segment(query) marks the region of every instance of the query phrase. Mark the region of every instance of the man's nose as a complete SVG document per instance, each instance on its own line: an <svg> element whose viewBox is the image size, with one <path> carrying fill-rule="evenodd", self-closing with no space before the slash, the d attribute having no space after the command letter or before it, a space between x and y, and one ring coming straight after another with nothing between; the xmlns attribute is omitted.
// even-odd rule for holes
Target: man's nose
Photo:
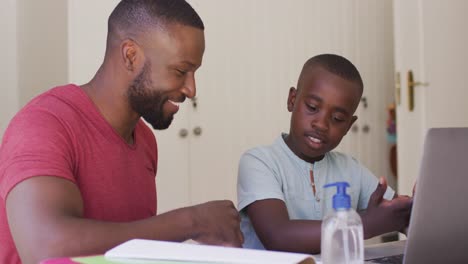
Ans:
<svg viewBox="0 0 468 264"><path fill-rule="evenodd" d="M188 73L188 75L185 81L183 88L183 92L187 98L194 98L196 95L196 86L194 73Z"/></svg>

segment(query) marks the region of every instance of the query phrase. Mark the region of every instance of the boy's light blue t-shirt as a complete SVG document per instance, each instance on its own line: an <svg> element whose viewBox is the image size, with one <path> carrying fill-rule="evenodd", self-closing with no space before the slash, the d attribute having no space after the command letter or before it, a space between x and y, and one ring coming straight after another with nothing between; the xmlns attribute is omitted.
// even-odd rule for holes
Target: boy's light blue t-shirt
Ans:
<svg viewBox="0 0 468 264"><path fill-rule="evenodd" d="M244 248L264 249L263 245L259 240L248 217L243 209L250 204L258 200L269 199L279 199L285 202L290 219L322 220L325 215L332 209L332 197L336 192L336 188L322 188L326 184L341 181L347 181L350 185L346 192L351 196L352 207L359 211L367 208L368 202L371 195L375 190L378 184L378 179L366 168L355 159L347 155L337 152L326 153L323 159L312 164L301 159L292 152L282 138L288 135L283 133L272 145L253 148L242 155L239 166L237 190L238 196L238 207L241 217L241 229L244 235ZM383 198L390 200L394 196L394 192L389 186ZM313 192L310 175L312 169L316 186L316 196Z"/></svg>

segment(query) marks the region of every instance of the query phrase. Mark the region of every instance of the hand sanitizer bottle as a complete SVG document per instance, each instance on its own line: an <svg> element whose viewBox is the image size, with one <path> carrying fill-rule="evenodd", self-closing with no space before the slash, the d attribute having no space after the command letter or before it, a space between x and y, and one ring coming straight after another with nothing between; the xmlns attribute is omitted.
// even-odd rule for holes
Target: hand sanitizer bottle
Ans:
<svg viewBox="0 0 468 264"><path fill-rule="evenodd" d="M337 192L333 197L333 211L326 215L322 222L321 235L321 256L323 264L360 264L364 263L364 247L363 228L361 218L351 206L351 201L350 196L346 192L346 188L350 185L346 182L338 182L325 185L324 188L333 187L337 186Z"/></svg>

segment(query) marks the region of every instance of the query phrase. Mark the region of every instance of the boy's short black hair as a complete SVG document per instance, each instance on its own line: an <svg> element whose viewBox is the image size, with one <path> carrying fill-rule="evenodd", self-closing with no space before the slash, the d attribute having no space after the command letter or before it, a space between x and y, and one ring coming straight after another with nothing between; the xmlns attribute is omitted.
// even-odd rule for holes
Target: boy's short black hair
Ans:
<svg viewBox="0 0 468 264"><path fill-rule="evenodd" d="M118 34L122 32L132 35L137 35L155 27L159 28L163 28L169 24L174 23L178 23L183 25L190 26L203 30L204 30L204 24L199 16L189 3L184 0L121 0L109 17L108 22L108 34L111 35Z"/></svg>
<svg viewBox="0 0 468 264"><path fill-rule="evenodd" d="M306 61L303 67L303 72L306 68L317 66L322 67L329 72L337 75L347 80L357 83L361 89L361 94L364 85L361 77L359 72L355 66L347 59L339 55L333 54L322 54L313 57Z"/></svg>

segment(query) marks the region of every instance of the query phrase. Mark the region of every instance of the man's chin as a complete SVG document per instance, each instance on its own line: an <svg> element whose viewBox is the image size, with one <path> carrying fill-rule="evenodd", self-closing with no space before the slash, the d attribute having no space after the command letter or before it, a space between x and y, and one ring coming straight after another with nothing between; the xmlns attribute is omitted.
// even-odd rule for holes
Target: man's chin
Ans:
<svg viewBox="0 0 468 264"><path fill-rule="evenodd" d="M155 124L157 125L152 125L153 129L158 130L163 130L167 129L170 125L171 124Z"/></svg>
<svg viewBox="0 0 468 264"><path fill-rule="evenodd" d="M160 119L156 120L148 120L147 118L143 117L146 122L150 124L153 128L153 129L158 130L164 130L168 128L171 124L173 119L173 117L163 120Z"/></svg>

